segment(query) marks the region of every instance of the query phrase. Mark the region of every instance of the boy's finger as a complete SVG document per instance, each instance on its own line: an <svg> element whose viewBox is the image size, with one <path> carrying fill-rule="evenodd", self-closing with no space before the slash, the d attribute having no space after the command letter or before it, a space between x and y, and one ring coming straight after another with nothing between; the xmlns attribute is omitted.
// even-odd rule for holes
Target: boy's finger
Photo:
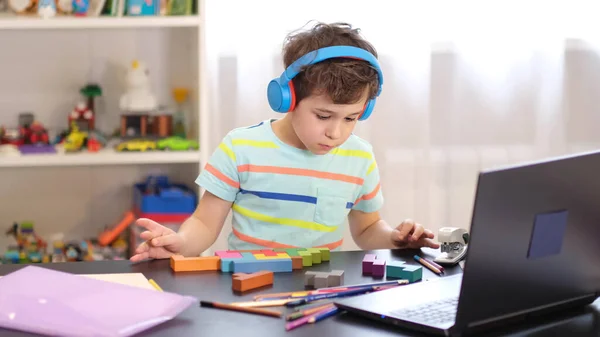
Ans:
<svg viewBox="0 0 600 337"><path fill-rule="evenodd" d="M428 239L425 239L424 244L424 246L431 248L436 249L440 247L440 245Z"/></svg>
<svg viewBox="0 0 600 337"><path fill-rule="evenodd" d="M147 252L149 249L150 248L147 242L143 242L136 248L135 253L140 253Z"/></svg>
<svg viewBox="0 0 600 337"><path fill-rule="evenodd" d="M162 232L162 226L156 222L147 218L140 218L136 220L136 225L143 227L148 230L154 232Z"/></svg>
<svg viewBox="0 0 600 337"><path fill-rule="evenodd" d="M141 261L145 259L149 258L149 254L148 252L144 252L139 254L133 255L130 259L130 261L135 262Z"/></svg>
<svg viewBox="0 0 600 337"><path fill-rule="evenodd" d="M171 234L163 236L157 237L151 240L150 242L153 246L158 247L170 245L175 244L179 238L177 234Z"/></svg>
<svg viewBox="0 0 600 337"><path fill-rule="evenodd" d="M400 241L404 241L412 230L414 226L414 222L411 220L404 220L400 225L398 229L398 238Z"/></svg>
<svg viewBox="0 0 600 337"><path fill-rule="evenodd" d="M149 231L145 231L140 234L140 238L146 241L153 239L156 235L152 233L154 232Z"/></svg>
<svg viewBox="0 0 600 337"><path fill-rule="evenodd" d="M412 235L412 239L415 240L419 240L424 231L424 229L423 227L419 225L415 225L413 234Z"/></svg>

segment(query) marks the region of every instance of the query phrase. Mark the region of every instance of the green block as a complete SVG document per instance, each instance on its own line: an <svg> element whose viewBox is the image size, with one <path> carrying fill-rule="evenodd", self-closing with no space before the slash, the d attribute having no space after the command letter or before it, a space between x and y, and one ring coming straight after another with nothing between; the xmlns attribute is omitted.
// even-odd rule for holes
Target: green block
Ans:
<svg viewBox="0 0 600 337"><path fill-rule="evenodd" d="M285 252L289 249L287 248L276 248L272 250L275 252Z"/></svg>
<svg viewBox="0 0 600 337"><path fill-rule="evenodd" d="M284 253L285 251L290 257L293 256L300 256L297 249L290 248L286 249L285 249Z"/></svg>
<svg viewBox="0 0 600 337"><path fill-rule="evenodd" d="M306 251L298 251L298 255L301 256L302 256L303 262L303 266L312 266L313 264L313 260L312 255L310 252Z"/></svg>
<svg viewBox="0 0 600 337"><path fill-rule="evenodd" d="M422 279L422 266L408 265L403 262L392 261L386 263L386 278L394 278L405 279L412 283L418 281Z"/></svg>
<svg viewBox="0 0 600 337"><path fill-rule="evenodd" d="M322 261L321 255L321 251L319 249L313 248L309 248L306 250L312 254L312 260L313 264L320 264Z"/></svg>
<svg viewBox="0 0 600 337"><path fill-rule="evenodd" d="M330 249L325 247L326 248L318 248L321 253L321 257L322 261L330 261Z"/></svg>

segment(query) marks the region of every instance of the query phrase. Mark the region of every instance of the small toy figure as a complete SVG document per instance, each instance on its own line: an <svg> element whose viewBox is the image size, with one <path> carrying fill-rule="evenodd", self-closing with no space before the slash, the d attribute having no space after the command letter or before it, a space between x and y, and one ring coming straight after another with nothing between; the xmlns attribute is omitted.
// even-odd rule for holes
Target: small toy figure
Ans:
<svg viewBox="0 0 600 337"><path fill-rule="evenodd" d="M75 16L86 16L87 14L88 9L89 5L89 1L87 0L73 0L73 12Z"/></svg>
<svg viewBox="0 0 600 337"><path fill-rule="evenodd" d="M47 18L54 17L56 14L56 7L55 0L39 0L37 12L39 16L43 18Z"/></svg>
<svg viewBox="0 0 600 337"><path fill-rule="evenodd" d="M71 112L68 117L69 126L74 124L72 123L76 123L78 128L83 131L90 131L94 129L95 125L95 115L93 110L89 108L85 102L79 102Z"/></svg>
<svg viewBox="0 0 600 337"><path fill-rule="evenodd" d="M120 97L120 109L125 112L143 112L147 113L156 110L158 106L157 101L151 90L149 78L149 72L145 65L141 62L134 60L126 76L126 92Z"/></svg>

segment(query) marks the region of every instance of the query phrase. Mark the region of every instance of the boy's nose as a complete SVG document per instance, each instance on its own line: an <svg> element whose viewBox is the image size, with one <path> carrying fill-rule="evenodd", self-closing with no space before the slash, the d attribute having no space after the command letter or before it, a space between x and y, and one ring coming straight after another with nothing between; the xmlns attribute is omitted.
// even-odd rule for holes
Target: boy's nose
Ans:
<svg viewBox="0 0 600 337"><path fill-rule="evenodd" d="M339 138L341 134L340 127L337 125L335 125L327 130L326 132L326 136L331 139L337 139Z"/></svg>

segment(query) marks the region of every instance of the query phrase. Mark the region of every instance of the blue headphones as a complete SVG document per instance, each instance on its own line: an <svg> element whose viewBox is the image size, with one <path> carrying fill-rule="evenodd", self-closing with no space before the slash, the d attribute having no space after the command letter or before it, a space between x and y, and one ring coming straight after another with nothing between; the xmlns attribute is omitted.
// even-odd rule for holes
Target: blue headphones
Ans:
<svg viewBox="0 0 600 337"><path fill-rule="evenodd" d="M317 63L327 59L336 58L353 58L363 60L368 62L375 68L378 73L379 86L376 96L382 92L383 76L378 62L375 56L367 51L361 48L350 46L330 46L310 52L300 58L294 62L282 73L280 77L272 80L268 83L267 94L269 104L274 111L284 113L294 109L296 101L292 80L301 71L303 66ZM359 120L366 120L371 114L375 105L375 98L368 101L362 114L360 115Z"/></svg>

